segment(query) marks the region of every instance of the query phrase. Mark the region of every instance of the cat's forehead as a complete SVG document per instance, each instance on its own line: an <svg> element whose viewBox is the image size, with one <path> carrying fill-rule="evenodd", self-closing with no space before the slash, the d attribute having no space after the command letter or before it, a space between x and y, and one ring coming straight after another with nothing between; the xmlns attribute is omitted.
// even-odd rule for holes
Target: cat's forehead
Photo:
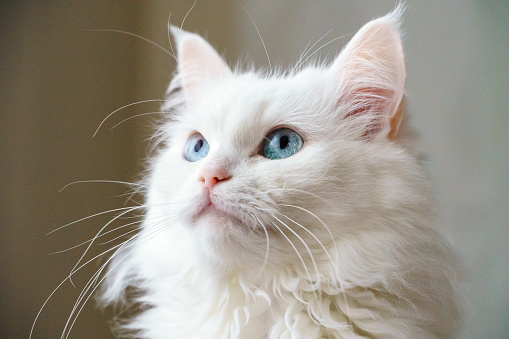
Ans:
<svg viewBox="0 0 509 339"><path fill-rule="evenodd" d="M316 122L313 116L314 106L323 84L323 76L319 70L310 70L290 77L261 77L254 74L245 74L236 76L207 88L202 92L197 101L191 104L185 118L192 128L209 137L219 137L223 139L244 140L251 138L258 139L272 129L279 126L288 126L297 128L301 125L308 125Z"/></svg>

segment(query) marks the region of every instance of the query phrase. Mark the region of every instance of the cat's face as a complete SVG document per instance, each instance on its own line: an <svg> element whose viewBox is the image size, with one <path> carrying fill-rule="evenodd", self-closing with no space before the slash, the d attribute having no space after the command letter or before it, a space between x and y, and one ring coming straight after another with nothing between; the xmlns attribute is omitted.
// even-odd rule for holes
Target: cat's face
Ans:
<svg viewBox="0 0 509 339"><path fill-rule="evenodd" d="M276 256L281 264L286 255L290 259L307 246L316 247L330 242L339 235L351 232L352 219L363 219L363 206L377 203L372 195L380 184L372 177L381 173L372 166L385 156L390 157L392 151L387 138L399 125L399 120L394 122L403 91L404 69L399 38L392 27L382 22L376 29L365 29L358 34L330 68L311 67L290 76L263 77L252 73L234 74L203 39L187 32L177 33L180 71L184 102L167 127L167 143L153 164L149 184L147 220L158 221L146 224L148 228L165 223L180 230L194 240L196 249L206 256L216 257L223 263L245 263L250 260L259 262Z"/></svg>

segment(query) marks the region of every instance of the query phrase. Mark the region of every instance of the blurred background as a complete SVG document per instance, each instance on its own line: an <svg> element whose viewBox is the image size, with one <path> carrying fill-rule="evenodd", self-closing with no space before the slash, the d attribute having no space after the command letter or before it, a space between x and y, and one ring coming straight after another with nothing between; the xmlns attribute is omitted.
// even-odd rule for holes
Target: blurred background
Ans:
<svg viewBox="0 0 509 339"><path fill-rule="evenodd" d="M332 30L313 50L338 37L346 36L323 47L316 55L333 57L364 23L391 10L395 1L344 1L336 0L298 1L271 0L251 1L199 1L187 17L193 1L92 1L0 1L0 18L0 330L0 338L27 338L34 319L46 299L68 274L81 255L83 247L59 254L47 254L71 247L93 237L112 215L100 216L73 225L47 236L55 228L95 213L124 206L127 187L110 183L77 184L58 191L70 182L93 179L135 181L147 155L152 115L131 119L112 129L118 122L138 114L157 111L159 103L151 102L126 108L108 119L96 136L92 135L103 119L117 108L137 101L162 98L176 65L172 57L154 45L126 34L90 31L98 29L121 30L137 34L169 49L167 30L168 16L177 26L186 18L183 28L203 34L233 66L239 59L253 61L257 67L268 67L268 62L256 29L246 12L251 15L263 38L272 63L287 66L293 64L305 49ZM427 166L433 179L442 225L453 239L465 266L472 313L467 320L462 338L509 338L509 112L509 2L472 0L428 1L409 1L404 24L407 67L407 93L413 126L421 133L421 148L428 156ZM99 266L92 262L74 276L75 289L68 281L52 296L37 321L33 338L54 338L59 336L83 287ZM91 299L79 316L69 338L110 338L109 314L98 310Z"/></svg>

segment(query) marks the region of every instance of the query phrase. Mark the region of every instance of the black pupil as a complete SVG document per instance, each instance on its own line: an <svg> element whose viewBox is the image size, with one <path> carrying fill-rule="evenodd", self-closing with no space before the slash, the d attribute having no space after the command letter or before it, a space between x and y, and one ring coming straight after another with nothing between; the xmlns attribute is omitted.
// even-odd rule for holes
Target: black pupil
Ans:
<svg viewBox="0 0 509 339"><path fill-rule="evenodd" d="M289 141L289 137L287 135L283 135L280 139L279 142L280 140L280 149L285 149L288 145Z"/></svg>
<svg viewBox="0 0 509 339"><path fill-rule="evenodd" d="M194 151L197 152L202 148L204 141L201 139L197 141L194 147Z"/></svg>

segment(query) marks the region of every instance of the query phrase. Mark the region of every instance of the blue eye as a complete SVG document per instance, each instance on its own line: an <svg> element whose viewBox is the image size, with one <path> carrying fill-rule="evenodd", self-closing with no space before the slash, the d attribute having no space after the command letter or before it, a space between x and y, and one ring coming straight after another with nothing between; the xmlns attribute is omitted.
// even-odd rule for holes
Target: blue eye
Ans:
<svg viewBox="0 0 509 339"><path fill-rule="evenodd" d="M194 162L199 160L205 157L208 153L210 148L208 143L204 137L199 133L194 133L189 139L185 147L184 154L185 159L190 162Z"/></svg>
<svg viewBox="0 0 509 339"><path fill-rule="evenodd" d="M288 128L280 128L275 130L274 130L267 135L262 142L261 153L263 156L271 160L283 159L291 156L298 152L303 146L303 139L299 134L292 130Z"/></svg>

